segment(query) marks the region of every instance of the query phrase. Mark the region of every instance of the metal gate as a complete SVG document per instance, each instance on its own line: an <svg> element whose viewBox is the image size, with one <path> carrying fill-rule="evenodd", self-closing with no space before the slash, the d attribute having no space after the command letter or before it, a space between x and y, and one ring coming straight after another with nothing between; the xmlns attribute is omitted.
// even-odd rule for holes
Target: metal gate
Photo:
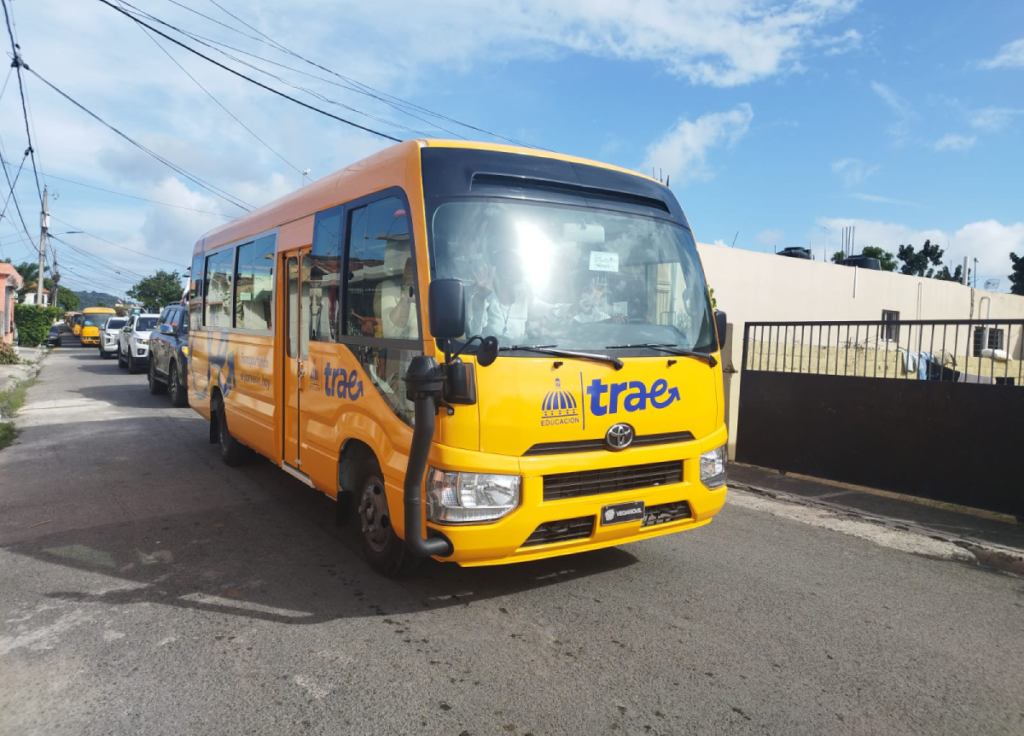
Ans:
<svg viewBox="0 0 1024 736"><path fill-rule="evenodd" d="M736 457L737 461L1024 516L1024 320L749 322L744 328Z"/></svg>

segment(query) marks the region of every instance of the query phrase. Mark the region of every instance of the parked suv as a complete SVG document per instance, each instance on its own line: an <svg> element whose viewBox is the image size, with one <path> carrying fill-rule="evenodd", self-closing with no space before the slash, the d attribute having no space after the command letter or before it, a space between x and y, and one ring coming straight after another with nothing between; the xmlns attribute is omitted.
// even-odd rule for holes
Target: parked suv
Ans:
<svg viewBox="0 0 1024 736"><path fill-rule="evenodd" d="M149 342L150 334L159 318L160 314L132 314L119 335L118 352L118 363L120 367L127 367L130 373L136 373L149 361Z"/></svg>
<svg viewBox="0 0 1024 736"><path fill-rule="evenodd" d="M170 392L173 407L184 407L188 405L187 383L188 367L188 309L186 305L174 304L164 309L150 338L149 385L151 393L156 394Z"/></svg>
<svg viewBox="0 0 1024 736"><path fill-rule="evenodd" d="M103 329L100 330L99 345L99 353L101 358L105 359L110 358L117 354L119 336L127 320L122 317L112 317L108 321Z"/></svg>

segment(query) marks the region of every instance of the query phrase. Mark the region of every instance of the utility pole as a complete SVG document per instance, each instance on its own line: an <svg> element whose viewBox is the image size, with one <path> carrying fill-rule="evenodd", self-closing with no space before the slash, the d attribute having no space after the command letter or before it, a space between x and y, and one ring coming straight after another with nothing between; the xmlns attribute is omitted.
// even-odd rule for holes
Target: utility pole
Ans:
<svg viewBox="0 0 1024 736"><path fill-rule="evenodd" d="M39 251L39 260L36 302L37 306L43 306L43 300L44 276L46 236L49 224L49 216L47 208L48 190L44 186L43 201L43 206L40 219L41 229Z"/></svg>
<svg viewBox="0 0 1024 736"><path fill-rule="evenodd" d="M975 256L975 258L973 258L974 268L974 288L977 288L977 272L978 260Z"/></svg>

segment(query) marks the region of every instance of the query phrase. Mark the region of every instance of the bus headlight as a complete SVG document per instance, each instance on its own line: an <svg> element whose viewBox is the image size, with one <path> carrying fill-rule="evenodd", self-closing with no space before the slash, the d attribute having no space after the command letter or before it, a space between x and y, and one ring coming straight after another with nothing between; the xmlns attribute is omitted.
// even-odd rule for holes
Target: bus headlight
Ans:
<svg viewBox="0 0 1024 736"><path fill-rule="evenodd" d="M727 483L727 446L722 446L700 455L700 480L708 488L717 488Z"/></svg>
<svg viewBox="0 0 1024 736"><path fill-rule="evenodd" d="M492 521L502 518L519 505L521 476L444 471L429 467L427 477L428 521L444 524L459 524Z"/></svg>

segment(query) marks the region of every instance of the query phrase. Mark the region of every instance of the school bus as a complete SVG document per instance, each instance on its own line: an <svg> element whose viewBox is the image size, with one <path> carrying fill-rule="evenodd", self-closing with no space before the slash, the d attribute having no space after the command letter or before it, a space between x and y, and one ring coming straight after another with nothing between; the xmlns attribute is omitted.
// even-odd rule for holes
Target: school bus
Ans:
<svg viewBox="0 0 1024 736"><path fill-rule="evenodd" d="M65 313L64 323L66 327L74 332L75 320L77 316L81 314L81 312L73 311L69 311Z"/></svg>
<svg viewBox="0 0 1024 736"><path fill-rule="evenodd" d="M80 337L82 345L99 345L100 339L100 330L104 328L108 320L117 314L114 309L105 307L91 307L83 310L81 316L81 324L80 331L77 333Z"/></svg>
<svg viewBox="0 0 1024 736"><path fill-rule="evenodd" d="M385 574L399 574L425 556L466 566L512 563L603 548L704 526L723 507L726 494L726 435L720 342L726 315L713 312L689 223L671 191L654 179L601 163L537 150L462 141L415 140L400 143L209 232L195 245L190 284L189 401L210 424L209 438L232 466L259 452L291 475L336 500L340 520L353 519L368 562Z"/></svg>

